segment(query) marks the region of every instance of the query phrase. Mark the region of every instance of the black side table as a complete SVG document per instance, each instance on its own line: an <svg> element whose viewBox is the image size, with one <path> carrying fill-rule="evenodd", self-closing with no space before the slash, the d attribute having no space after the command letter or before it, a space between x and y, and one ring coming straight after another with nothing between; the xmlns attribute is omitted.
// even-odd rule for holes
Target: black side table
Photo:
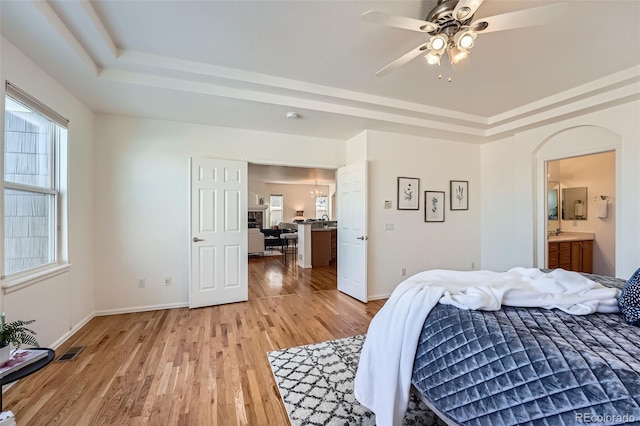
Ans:
<svg viewBox="0 0 640 426"><path fill-rule="evenodd" d="M13 382L30 375L38 371L50 363L55 357L55 351L51 349L47 348L34 348L32 349L44 350L48 350L47 356L38 360L19 369L1 378L0 379L0 387ZM0 388L0 411L3 411L2 393Z"/></svg>

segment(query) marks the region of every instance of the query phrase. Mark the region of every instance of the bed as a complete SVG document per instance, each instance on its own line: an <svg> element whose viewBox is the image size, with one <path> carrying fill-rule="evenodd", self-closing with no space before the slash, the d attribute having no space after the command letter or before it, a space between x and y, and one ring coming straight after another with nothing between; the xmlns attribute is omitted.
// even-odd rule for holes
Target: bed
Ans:
<svg viewBox="0 0 640 426"><path fill-rule="evenodd" d="M425 321L418 343L412 378L413 389L450 424L483 425L545 424L556 425L591 423L611 425L640 422L640 328L625 323L620 315L599 313L582 316L571 315L558 310L510 307L491 312L459 309L453 306L437 304ZM625 281L589 274L589 278L606 286L622 289Z"/></svg>
<svg viewBox="0 0 640 426"><path fill-rule="evenodd" d="M421 328L410 374L411 390L449 425L515 425L640 424L640 328L626 323L619 313L594 313L586 315L573 315L558 309L504 306L497 310L462 309L438 300L429 310ZM379 384L390 383L400 389L405 381L402 373L390 376L386 373L375 382L368 376L381 364L376 364L379 355L361 355L362 378L356 377L356 397L382 420L378 424L399 424L397 413L387 410L384 399L395 398L394 410L404 402L397 391L380 396ZM610 289L622 289L625 282L618 279L582 273L580 279L588 278ZM383 320L411 324L413 314L409 311L406 319L397 319L402 299L398 299ZM380 339L388 345L393 331L399 331L397 326ZM407 294L412 307L421 293ZM401 329L403 343L413 332ZM395 363L394 358L388 358L390 366ZM374 359L363 362L365 356ZM366 389L377 388L375 392Z"/></svg>

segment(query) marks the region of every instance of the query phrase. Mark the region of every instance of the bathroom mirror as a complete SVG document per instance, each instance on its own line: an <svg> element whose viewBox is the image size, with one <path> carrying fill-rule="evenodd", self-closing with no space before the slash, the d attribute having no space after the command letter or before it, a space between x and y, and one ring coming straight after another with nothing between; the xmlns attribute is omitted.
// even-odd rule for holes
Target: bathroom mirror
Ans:
<svg viewBox="0 0 640 426"><path fill-rule="evenodd" d="M575 188L566 188L562 189L562 197L561 201L562 207L562 220L587 220L587 187L577 187Z"/></svg>
<svg viewBox="0 0 640 426"><path fill-rule="evenodd" d="M556 229L560 229L559 210L560 203L559 202L559 193L560 187L559 182L555 181L548 181L547 184L547 213L548 225L547 227L548 231L555 231Z"/></svg>
<svg viewBox="0 0 640 426"><path fill-rule="evenodd" d="M547 210L548 208L548 220L558 220L559 208L558 199L559 183L552 181L548 181L547 187L548 197Z"/></svg>

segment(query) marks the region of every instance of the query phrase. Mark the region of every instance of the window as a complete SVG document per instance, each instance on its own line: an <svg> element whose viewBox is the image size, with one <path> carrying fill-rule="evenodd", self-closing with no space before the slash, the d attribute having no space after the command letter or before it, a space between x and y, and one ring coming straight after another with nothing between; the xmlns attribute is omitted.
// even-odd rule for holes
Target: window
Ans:
<svg viewBox="0 0 640 426"><path fill-rule="evenodd" d="M270 210L270 224L272 227L277 225L283 221L283 195L271 195L270 198L269 208Z"/></svg>
<svg viewBox="0 0 640 426"><path fill-rule="evenodd" d="M4 199L4 255L3 278L17 274L39 270L58 263L61 257L60 240L57 232L60 228L60 189L62 178L67 179L61 172L61 147L66 144L67 128L67 120L7 82L5 102L4 157L3 195Z"/></svg>
<svg viewBox="0 0 640 426"><path fill-rule="evenodd" d="M327 204L328 206L328 197L326 196L319 196L315 198L316 218L316 219L320 219L324 215L328 215Z"/></svg>

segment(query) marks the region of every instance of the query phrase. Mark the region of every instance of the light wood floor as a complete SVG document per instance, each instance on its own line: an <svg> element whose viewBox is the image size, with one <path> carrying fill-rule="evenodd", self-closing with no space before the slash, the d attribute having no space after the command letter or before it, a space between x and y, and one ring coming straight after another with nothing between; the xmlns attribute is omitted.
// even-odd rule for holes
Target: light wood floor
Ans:
<svg viewBox="0 0 640 426"><path fill-rule="evenodd" d="M87 346L74 361L53 364L12 386L4 395L4 409L14 411L18 425L286 425L288 420L267 360L266 352L279 349L365 333L372 316L381 308L383 300L363 304L337 291L335 281L335 267L305 269L293 266L284 267L277 256L249 259L249 302L190 310L186 308L99 317L94 318L56 351L59 355L72 346Z"/></svg>

